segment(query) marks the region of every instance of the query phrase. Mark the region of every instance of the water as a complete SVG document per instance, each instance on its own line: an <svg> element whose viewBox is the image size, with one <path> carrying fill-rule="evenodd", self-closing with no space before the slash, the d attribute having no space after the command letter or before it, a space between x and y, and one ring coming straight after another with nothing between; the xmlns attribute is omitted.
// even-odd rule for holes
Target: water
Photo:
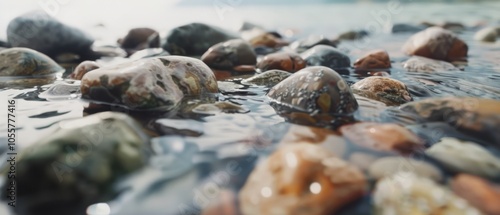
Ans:
<svg viewBox="0 0 500 215"><path fill-rule="evenodd" d="M112 44L130 28L141 26L151 27L161 31L192 21L201 21L229 29L236 29L243 20L260 24L270 29L277 29L289 38L297 38L312 34L322 34L332 37L344 31L376 26L367 41L343 42L339 47L349 54L353 62L367 51L374 49L386 49L393 60L391 77L404 82L409 88L415 100L431 97L456 96L465 96L500 99L500 67L499 44L484 44L472 40L474 29L458 34L469 46L469 60L462 71L444 72L429 74L406 72L400 64L408 58L400 49L410 34L393 35L388 33L391 23L428 21L432 22L457 21L471 27L480 22L498 24L500 20L500 3L492 2L453 4L435 3L418 4L402 1L398 13L390 13L386 3L327 4L297 5L233 5L222 12L213 5L197 6L177 6L175 1L124 2L116 0L70 1L61 7L56 17L70 24L84 29L96 38L98 45ZM151 159L151 165L132 176L123 180L118 186L126 190L117 198L93 209L107 210L108 205L114 214L171 214L192 203L196 191L202 189L215 173L222 171L232 162L236 162L242 171L220 186L228 190L239 190L257 162L275 149L278 144L306 141L321 143L345 159L349 159L353 153L367 151L349 143L333 131L290 124L276 114L265 95L270 88L259 86L240 86L240 80L219 82L221 91L216 100L232 102L248 109L249 113L202 115L177 111L153 115L125 111L143 124L146 131L154 137L152 141L153 147L160 153ZM37 142L54 131L54 124L62 120L77 118L93 113L83 108L89 104L79 99L77 90L66 96L54 96L47 93L50 85L28 89L1 89L0 98L17 98L17 119L19 150ZM472 139L487 146L481 138L464 135L444 124L432 124L425 128L417 125L411 125L415 122L410 116L387 117L383 114L387 107L377 102L360 100L360 110L356 114L356 119L365 121L394 122L404 125L424 137L436 127L447 131L442 134ZM9 20L23 11L38 7L35 1L17 1L8 5L0 4L0 39ZM367 76L351 71L341 75L351 84ZM0 122L0 137L5 137L7 122ZM363 211L368 200L363 200L353 210ZM377 14L389 14L384 21L376 22ZM367 150L375 157L388 155ZM61 86L70 87L72 83L60 82ZM184 101L194 103L198 101Z"/></svg>

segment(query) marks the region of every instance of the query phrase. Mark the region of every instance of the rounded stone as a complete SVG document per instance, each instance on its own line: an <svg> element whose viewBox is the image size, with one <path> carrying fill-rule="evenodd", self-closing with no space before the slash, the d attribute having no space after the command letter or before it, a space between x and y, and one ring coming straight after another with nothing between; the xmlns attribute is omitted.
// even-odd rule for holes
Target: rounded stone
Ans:
<svg viewBox="0 0 500 215"><path fill-rule="evenodd" d="M339 50L333 47L325 45L317 45L312 48L308 50L301 54L301 57L306 61L308 66L325 66L335 70L336 69L345 69L349 68L351 63L350 58Z"/></svg>
<svg viewBox="0 0 500 215"><path fill-rule="evenodd" d="M80 63L70 75L69 78L77 80L81 80L84 75L90 71L101 68L99 67L101 66L94 61L85 61L81 63Z"/></svg>
<svg viewBox="0 0 500 215"><path fill-rule="evenodd" d="M257 166L247 180L239 195L242 214L248 215L259 214L301 214L320 215L333 214L344 206L361 198L366 190L366 183L364 175L359 169L340 159L321 147L316 145L302 143L282 146L266 160Z"/></svg>
<svg viewBox="0 0 500 215"><path fill-rule="evenodd" d="M140 50L148 48L156 48L160 47L160 41L159 34L156 30L149 28L133 28L128 32L126 36L118 41L122 49L126 49L130 53L134 52L133 50Z"/></svg>
<svg viewBox="0 0 500 215"><path fill-rule="evenodd" d="M436 182L440 182L443 178L442 172L437 168L431 164L427 162L408 158L402 157L384 157L372 162L370 166L368 171L368 175L375 180L379 180L384 178L389 177L400 172L411 172L417 176L431 179Z"/></svg>
<svg viewBox="0 0 500 215"><path fill-rule="evenodd" d="M396 124L383 123L362 122L343 126L339 129L345 138L351 142L358 145L380 151L398 152L403 155L409 155L424 150L424 144L420 138L407 129Z"/></svg>
<svg viewBox="0 0 500 215"><path fill-rule="evenodd" d="M373 201L375 209L374 214L380 215L399 214L422 214L445 215L451 214L456 215L478 215L482 214L477 209L470 205L463 199L455 195L451 192L428 178L419 177L412 173L404 172L399 172L392 176L378 181L375 188L373 196Z"/></svg>
<svg viewBox="0 0 500 215"><path fill-rule="evenodd" d="M441 138L441 141L433 145L428 149L426 150L426 154L440 162L447 168L453 171L471 174L493 179L500 179L500 158L498 158L487 150L476 143L464 141L449 137Z"/></svg>
<svg viewBox="0 0 500 215"><path fill-rule="evenodd" d="M236 39L239 37L223 29L205 24L199 23L193 23L181 26L180 26L173 29L169 32L164 43L163 48L173 55L200 56L208 50L212 46L218 43L226 41L232 39Z"/></svg>
<svg viewBox="0 0 500 215"><path fill-rule="evenodd" d="M267 71L247 79L245 79L240 83L245 84L249 84L262 85L271 87L274 86L287 78L293 74L291 73L280 70L271 70Z"/></svg>
<svg viewBox="0 0 500 215"><path fill-rule="evenodd" d="M243 65L250 66L254 66L257 62L257 58L256 54L253 49L249 43L241 39L233 39L225 42L219 43L213 46L206 52L202 55L201 60L211 68L220 69L232 69L237 66L241 66Z"/></svg>
<svg viewBox="0 0 500 215"><path fill-rule="evenodd" d="M386 77L374 76L364 78L364 79L355 83L351 87L354 91L357 94L383 102L389 105L398 105L406 103L413 100L405 84L397 80L390 78Z"/></svg>
<svg viewBox="0 0 500 215"><path fill-rule="evenodd" d="M350 31L342 33L339 36L338 34L337 40L356 40L361 39L369 35L368 31L360 30L359 31L353 30L354 31Z"/></svg>
<svg viewBox="0 0 500 215"><path fill-rule="evenodd" d="M403 63L403 67L407 70L411 72L429 72L450 71L459 71L459 69L452 64L444 61L435 60L423 57L417 56L413 56L405 62Z"/></svg>
<svg viewBox="0 0 500 215"><path fill-rule="evenodd" d="M417 33L408 40L403 47L403 51L409 55L415 55L429 58L437 60L442 60L450 62L455 61L465 60L467 56L468 50L467 44L456 36L453 32L446 30L440 27L431 27L427 29Z"/></svg>
<svg viewBox="0 0 500 215"><path fill-rule="evenodd" d="M275 53L267 55L257 64L257 68L258 68L262 71L266 71L275 69L279 70L283 70L289 72L295 72L300 70L306 67L306 63L301 56L295 53L291 52L278 52L280 53Z"/></svg>
<svg viewBox="0 0 500 215"><path fill-rule="evenodd" d="M62 72L65 70L60 66L49 57L37 51L31 49L25 48L11 48L0 51L0 76L39 76L48 75L56 73Z"/></svg>
<svg viewBox="0 0 500 215"><path fill-rule="evenodd" d="M374 51L368 53L368 54L361 58L357 60L354 64L354 68L358 70L362 70L367 69L369 70L374 69L386 69L391 68L391 64L389 56L386 50L376 50Z"/></svg>
<svg viewBox="0 0 500 215"><path fill-rule="evenodd" d="M253 38L249 40L250 44L254 47L264 46L265 47L273 48L277 48L285 46L289 44L289 43L281 39L270 33L266 33L253 37Z"/></svg>
<svg viewBox="0 0 500 215"><path fill-rule="evenodd" d="M496 28L492 27L488 27L480 30L474 35L474 39L479 41L486 42L495 42L498 36Z"/></svg>
<svg viewBox="0 0 500 215"><path fill-rule="evenodd" d="M394 24L392 27L392 33L415 33L423 30L427 28L427 26L420 25L416 25L401 23L397 23L399 24Z"/></svg>
<svg viewBox="0 0 500 215"><path fill-rule="evenodd" d="M271 100L271 104L276 111L281 115L292 121L302 124L331 126L332 125L337 126L351 120L352 113L357 110L358 105L351 90L344 79L336 72L329 68L321 66L314 66L312 67L307 67L295 73L272 88L267 95Z"/></svg>
<svg viewBox="0 0 500 215"><path fill-rule="evenodd" d="M465 174L460 174L454 178L451 184L453 191L459 196L466 200L472 205L479 209L484 213L490 215L496 215L500 214L500 206L499 202L500 196L500 185L491 183L488 181L476 176Z"/></svg>

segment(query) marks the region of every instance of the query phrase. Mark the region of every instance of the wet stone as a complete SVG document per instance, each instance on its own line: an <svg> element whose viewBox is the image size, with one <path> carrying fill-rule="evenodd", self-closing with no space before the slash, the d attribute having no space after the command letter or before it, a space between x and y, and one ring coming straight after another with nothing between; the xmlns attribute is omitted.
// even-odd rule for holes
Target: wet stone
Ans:
<svg viewBox="0 0 500 215"><path fill-rule="evenodd" d="M431 27L427 29L417 33L408 40L403 47L403 51L408 55L415 55L429 58L437 60L441 60L450 62L453 61L457 61L466 60L467 55L468 51L468 46L452 32L439 27Z"/></svg>
<svg viewBox="0 0 500 215"><path fill-rule="evenodd" d="M338 126L344 123L352 121L352 113L357 110L358 105L353 95L351 90L345 81L338 73L329 68L321 66L314 66L312 67L307 67L295 73L272 88L267 95L271 100L271 104L277 113L291 121L299 124L329 126Z"/></svg>
<svg viewBox="0 0 500 215"><path fill-rule="evenodd" d="M237 105L233 103L225 101L220 101L222 102L217 102L213 104L203 104L199 105L192 110L194 113L210 115L214 114L223 113L248 113L249 111L250 110L246 109L239 105Z"/></svg>
<svg viewBox="0 0 500 215"><path fill-rule="evenodd" d="M499 36L497 33L497 29L493 27L488 27L480 30L474 35L474 39L478 41L487 42L495 42L498 36Z"/></svg>
<svg viewBox="0 0 500 215"><path fill-rule="evenodd" d="M264 33L252 38L249 42L253 47L257 47L262 46L272 48L278 48L289 45L289 43L281 39L270 33Z"/></svg>
<svg viewBox="0 0 500 215"><path fill-rule="evenodd" d="M450 71L459 71L459 69L452 64L444 61L435 60L423 57L415 56L413 56L405 62L403 63L403 67L407 70L411 72L429 72Z"/></svg>
<svg viewBox="0 0 500 215"><path fill-rule="evenodd" d="M416 153L418 153L424 149L424 143L420 138L407 129L396 124L362 122L349 125L345 125L340 128L340 130L346 139L355 144L375 150L380 151L397 152L403 155L410 155Z"/></svg>
<svg viewBox="0 0 500 215"><path fill-rule="evenodd" d="M14 47L24 47L36 50L45 54L53 58L58 55L64 53L73 53L79 55L81 60L92 60L97 58L96 54L92 52L91 47L94 41L87 34L80 30L62 23L51 16L42 11L35 11L17 17L11 20L7 28L7 35L9 43Z"/></svg>
<svg viewBox="0 0 500 215"><path fill-rule="evenodd" d="M129 57L129 58L133 60L137 60L146 58L159 57L165 56L169 56L170 54L162 48L148 48L136 52Z"/></svg>
<svg viewBox="0 0 500 215"><path fill-rule="evenodd" d="M472 205L479 209L484 213L490 215L500 215L500 204L498 204L500 197L500 185L492 183L479 177L471 175L464 174L460 174L454 178L451 184L453 191L459 196L466 200Z"/></svg>
<svg viewBox="0 0 500 215"><path fill-rule="evenodd" d="M415 33L426 29L428 27L426 26L420 25L416 25L400 23L398 24L394 24L391 31L393 32L391 33Z"/></svg>
<svg viewBox="0 0 500 215"><path fill-rule="evenodd" d="M312 48L308 50L301 54L301 57L307 62L307 66L323 66L328 67L335 70L339 69L342 70L349 68L351 63L350 58L339 50L333 47L324 45L317 45Z"/></svg>
<svg viewBox="0 0 500 215"><path fill-rule="evenodd" d="M257 62L257 58L256 54L253 49L249 43L241 39L235 39L220 43L213 46L205 52L201 58L201 60L211 68L220 69L233 69L238 66L248 66L253 67Z"/></svg>
<svg viewBox="0 0 500 215"><path fill-rule="evenodd" d="M245 84L250 84L261 85L270 87L274 86L287 78L293 74L291 73L280 70L270 70L268 71L267 71L257 75L250 78L245 79L240 83Z"/></svg>
<svg viewBox="0 0 500 215"><path fill-rule="evenodd" d="M199 23L193 23L177 27L171 30L166 38L165 43L162 47L166 50L173 55L200 56L208 50L212 46L218 43L226 41L232 39L238 39L238 36L232 33L217 27L205 24Z"/></svg>
<svg viewBox="0 0 500 215"><path fill-rule="evenodd" d="M383 179L377 182L373 198L375 209L374 214L379 215L402 214L422 214L445 215L451 214L458 215L482 215L477 209L470 205L463 199L457 196L445 188L427 178L419 177L412 173L404 172L399 172L392 176Z"/></svg>
<svg viewBox="0 0 500 215"><path fill-rule="evenodd" d="M441 141L435 144L426 150L426 154L442 163L444 166L453 171L471 174L493 179L500 179L500 158L498 158L486 149L476 143L464 141L449 137L441 138Z"/></svg>
<svg viewBox="0 0 500 215"><path fill-rule="evenodd" d="M118 40L120 47L126 50L130 54L134 53L135 51L144 49L149 48L156 48L160 47L160 39L159 34L156 30L149 28L134 28L129 31L125 37Z"/></svg>
<svg viewBox="0 0 500 215"><path fill-rule="evenodd" d="M371 76L357 82L350 87L353 89L354 93L383 102L388 105L393 106L397 106L408 102L413 100L408 89L405 84L397 80L391 78L385 77L375 76Z"/></svg>
<svg viewBox="0 0 500 215"><path fill-rule="evenodd" d="M165 57L150 58L116 65L94 70L88 73L83 77L81 86L82 98L111 105L116 105L135 110L169 110L177 106L184 96L208 96L209 94L218 92L217 85L213 72L201 61L193 58L176 56L169 56Z"/></svg>
<svg viewBox="0 0 500 215"><path fill-rule="evenodd" d="M17 196L20 202L23 202L23 211L36 211L36 208L56 204L87 205L101 201L109 200L113 191L110 188L117 179L135 171L145 165L149 150L147 146L149 139L142 131L140 126L131 118L121 113L103 112L79 119L63 121L58 124L55 132L43 138L37 143L23 150L19 156L16 172ZM2 175L7 179L7 174Z"/></svg>
<svg viewBox="0 0 500 215"><path fill-rule="evenodd" d="M372 162L369 168L368 173L371 178L378 180L391 176L400 172L410 172L420 177L432 179L433 181L438 182L442 180L443 176L440 170L433 165L427 162L403 157L384 157L386 158L381 158L374 162Z"/></svg>
<svg viewBox="0 0 500 215"><path fill-rule="evenodd" d="M330 40L322 35L313 35L306 38L298 40L290 44L290 48L300 53L305 51L317 45L325 45L335 47L339 44L337 42Z"/></svg>
<svg viewBox="0 0 500 215"><path fill-rule="evenodd" d="M347 205L361 198L366 190L366 183L364 175L359 169L340 159L321 147L316 145L302 143L282 146L266 160L258 165L252 172L241 191L239 197L242 214L248 215L259 214L303 214L320 215L332 214Z"/></svg>
<svg viewBox="0 0 500 215"><path fill-rule="evenodd" d="M257 68L263 71L274 70L272 69L283 70L289 72L295 72L300 70L306 67L306 63L301 56L295 53L291 52L278 52L280 53L275 53L267 55L257 64Z"/></svg>
<svg viewBox="0 0 500 215"><path fill-rule="evenodd" d="M81 80L84 75L90 71L101 68L99 67L101 66L94 61L85 61L81 63L80 63L70 75L69 78L77 80Z"/></svg>
<svg viewBox="0 0 500 215"><path fill-rule="evenodd" d="M389 56L386 50L376 50L371 52L370 52L366 55L360 59L357 60L354 64L354 68L357 70L362 70L381 69L386 69L391 68L391 64Z"/></svg>

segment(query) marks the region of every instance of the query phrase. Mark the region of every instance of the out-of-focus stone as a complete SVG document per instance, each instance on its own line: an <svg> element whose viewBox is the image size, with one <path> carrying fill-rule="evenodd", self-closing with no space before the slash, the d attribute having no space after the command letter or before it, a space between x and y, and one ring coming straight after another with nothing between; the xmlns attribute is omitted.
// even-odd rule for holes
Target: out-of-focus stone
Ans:
<svg viewBox="0 0 500 215"><path fill-rule="evenodd" d="M376 76L372 76L363 79L355 83L351 87L354 91L354 93L383 102L389 105L395 106L406 103L413 100L405 84L397 80L391 78L385 77Z"/></svg>
<svg viewBox="0 0 500 215"><path fill-rule="evenodd" d="M471 175L464 174L460 174L454 178L451 184L453 190L457 195L466 200L472 205L479 209L484 213L488 215L500 215L500 206L499 202L500 198L500 185L495 185L479 177Z"/></svg>
<svg viewBox="0 0 500 215"><path fill-rule="evenodd" d="M303 60L301 56L295 53L291 52L278 52L280 53L275 53L267 55L257 64L257 68L258 68L262 71L266 71L275 69L279 70L283 70L289 72L295 72L305 68L307 62Z"/></svg>
<svg viewBox="0 0 500 215"><path fill-rule="evenodd" d="M389 56L386 50L376 50L374 51L368 53L368 54L361 58L357 60L354 64L354 68L358 70L362 70L367 69L369 70L374 69L386 69L391 68L391 64Z"/></svg>

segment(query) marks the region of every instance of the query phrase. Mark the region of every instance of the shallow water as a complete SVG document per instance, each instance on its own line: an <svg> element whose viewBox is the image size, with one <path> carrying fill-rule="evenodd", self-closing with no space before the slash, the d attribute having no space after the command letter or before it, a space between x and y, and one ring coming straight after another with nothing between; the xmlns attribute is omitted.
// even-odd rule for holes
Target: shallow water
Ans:
<svg viewBox="0 0 500 215"><path fill-rule="evenodd" d="M125 111L143 124L146 131L154 137L152 142L153 149L159 153L152 158L148 167L126 179L117 187L125 190L117 199L106 203L111 207L112 214L175 214L186 208L193 211L193 200L213 178L216 173L223 172L231 162L236 162L241 171L228 180L216 184L229 190L238 190L259 159L273 151L278 144L304 141L321 143L332 149L340 156L362 167L368 164L353 155L359 152L367 152L371 158L392 155L364 149L349 143L332 131L290 124L276 114L265 95L270 88L259 86L245 86L238 79L219 83L221 93L217 95L217 100L231 102L247 109L249 113L220 113L209 115L189 113L178 110L169 113L151 114ZM96 16L87 17L84 13L69 13L85 3L74 1L67 5L58 16L67 22L81 26L99 39L98 44L108 44L116 39L130 27L147 25L161 30L192 21L202 21L230 28L243 19L272 28L280 28L285 35L292 29L297 33L289 36L296 38L308 34L319 34L334 35L346 30L363 28L374 19L370 15L371 11L379 12L387 9L387 4L358 4L281 6L236 6L221 19L211 6L190 8L184 7L170 8L161 16L142 17L111 15L104 9L106 4L113 5L113 0L103 4L101 9L94 4ZM385 26L370 35L369 41L343 42L339 47L349 54L353 62L368 50L377 49L386 49L393 60L390 76L407 84L415 101L430 97L465 96L500 99L500 44L483 44L472 39L475 29L469 29L458 34L469 46L469 61L460 71L432 73L414 73L405 71L400 63L408 59L400 50L403 44L411 34L389 34ZM17 98L17 127L19 150L32 144L54 131L56 122L67 119L78 118L91 113L83 107L89 104L79 99L78 87L72 95L58 96L46 95L50 85L28 89L1 89L0 98ZM432 21L458 21L470 26L480 21L498 23L500 19L500 3L480 3L476 4L402 4L402 13L390 15L393 22ZM450 126L438 123L415 125L415 119L396 110L389 110L379 103L360 99L360 109L355 115L358 121L394 122L404 125L425 139L428 146L444 136L452 136L473 140L486 146L492 145L482 139L460 133ZM366 214L369 199L364 199L343 214ZM351 70L341 76L351 84L367 76ZM0 139L3 143L7 126L6 122L0 122ZM162 11L152 3L145 5L144 10ZM0 28L15 10L0 19ZM122 14L133 11L134 6L123 8ZM491 151L498 155L498 150L490 147ZM197 18L188 14L201 14ZM184 101L188 103L196 103L199 101ZM106 27L95 27L99 23Z"/></svg>

